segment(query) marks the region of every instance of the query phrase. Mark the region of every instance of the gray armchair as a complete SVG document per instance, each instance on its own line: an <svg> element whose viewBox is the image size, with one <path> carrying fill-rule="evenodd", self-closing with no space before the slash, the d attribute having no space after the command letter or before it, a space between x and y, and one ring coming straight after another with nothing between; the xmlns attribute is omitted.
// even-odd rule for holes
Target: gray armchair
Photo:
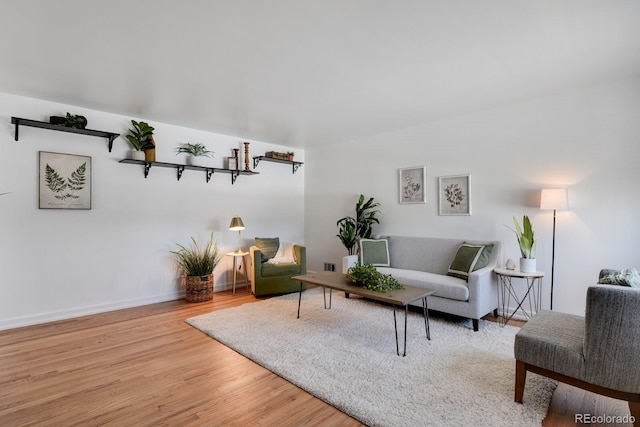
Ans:
<svg viewBox="0 0 640 427"><path fill-rule="evenodd" d="M515 401L522 404L527 372L531 372L599 394L629 402L631 413L636 419L636 423L640 422L640 289L608 285L593 285L587 291L585 317L550 311L541 311L517 333L514 346L516 362Z"/></svg>

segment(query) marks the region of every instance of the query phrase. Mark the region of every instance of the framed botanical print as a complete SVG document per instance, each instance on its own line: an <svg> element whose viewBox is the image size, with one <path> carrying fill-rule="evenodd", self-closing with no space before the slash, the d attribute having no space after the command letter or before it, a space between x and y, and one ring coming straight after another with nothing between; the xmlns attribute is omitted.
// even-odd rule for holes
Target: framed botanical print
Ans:
<svg viewBox="0 0 640 427"><path fill-rule="evenodd" d="M420 167L415 167L399 169L399 204L405 204L426 203L426 166L422 166Z"/></svg>
<svg viewBox="0 0 640 427"><path fill-rule="evenodd" d="M91 157L39 151L39 209L91 209Z"/></svg>
<svg viewBox="0 0 640 427"><path fill-rule="evenodd" d="M439 178L439 215L471 215L470 184L470 175L465 175L447 176Z"/></svg>

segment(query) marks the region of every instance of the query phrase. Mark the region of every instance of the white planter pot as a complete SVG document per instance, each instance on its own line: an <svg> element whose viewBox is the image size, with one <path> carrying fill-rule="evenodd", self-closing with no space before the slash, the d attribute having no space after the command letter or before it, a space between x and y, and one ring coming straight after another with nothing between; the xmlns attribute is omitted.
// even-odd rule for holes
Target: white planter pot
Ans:
<svg viewBox="0 0 640 427"><path fill-rule="evenodd" d="M187 164L191 166L202 166L202 163L200 157L192 156L188 156L186 160L187 160Z"/></svg>
<svg viewBox="0 0 640 427"><path fill-rule="evenodd" d="M536 259L534 259L520 258L520 271L524 273L532 273L536 272Z"/></svg>
<svg viewBox="0 0 640 427"><path fill-rule="evenodd" d="M131 159L135 160L139 160L144 161L145 159L145 153L144 151L130 150L128 156Z"/></svg>

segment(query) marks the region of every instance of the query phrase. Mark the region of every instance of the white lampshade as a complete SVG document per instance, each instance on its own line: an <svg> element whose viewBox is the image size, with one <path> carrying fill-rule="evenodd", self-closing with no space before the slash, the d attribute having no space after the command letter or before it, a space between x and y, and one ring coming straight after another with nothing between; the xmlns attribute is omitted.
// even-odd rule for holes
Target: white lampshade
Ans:
<svg viewBox="0 0 640 427"><path fill-rule="evenodd" d="M231 221L229 228L229 230L234 231L238 231L243 230L245 229L245 225L243 223L242 219L238 216L234 216Z"/></svg>
<svg viewBox="0 0 640 427"><path fill-rule="evenodd" d="M540 209L545 210L564 210L568 209L568 192L566 188L559 188L555 189L541 189L540 205Z"/></svg>

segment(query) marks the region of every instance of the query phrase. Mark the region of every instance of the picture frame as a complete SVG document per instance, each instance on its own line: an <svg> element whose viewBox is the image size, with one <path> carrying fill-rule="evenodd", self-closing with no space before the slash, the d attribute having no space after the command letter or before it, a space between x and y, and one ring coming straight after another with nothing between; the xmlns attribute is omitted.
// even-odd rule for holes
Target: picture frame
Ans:
<svg viewBox="0 0 640 427"><path fill-rule="evenodd" d="M426 204L426 166L403 168L399 169L399 204Z"/></svg>
<svg viewBox="0 0 640 427"><path fill-rule="evenodd" d="M92 164L92 158L87 156L39 151L39 209L60 209L91 210Z"/></svg>
<svg viewBox="0 0 640 427"><path fill-rule="evenodd" d="M439 177L439 215L471 215L470 174L446 176Z"/></svg>

